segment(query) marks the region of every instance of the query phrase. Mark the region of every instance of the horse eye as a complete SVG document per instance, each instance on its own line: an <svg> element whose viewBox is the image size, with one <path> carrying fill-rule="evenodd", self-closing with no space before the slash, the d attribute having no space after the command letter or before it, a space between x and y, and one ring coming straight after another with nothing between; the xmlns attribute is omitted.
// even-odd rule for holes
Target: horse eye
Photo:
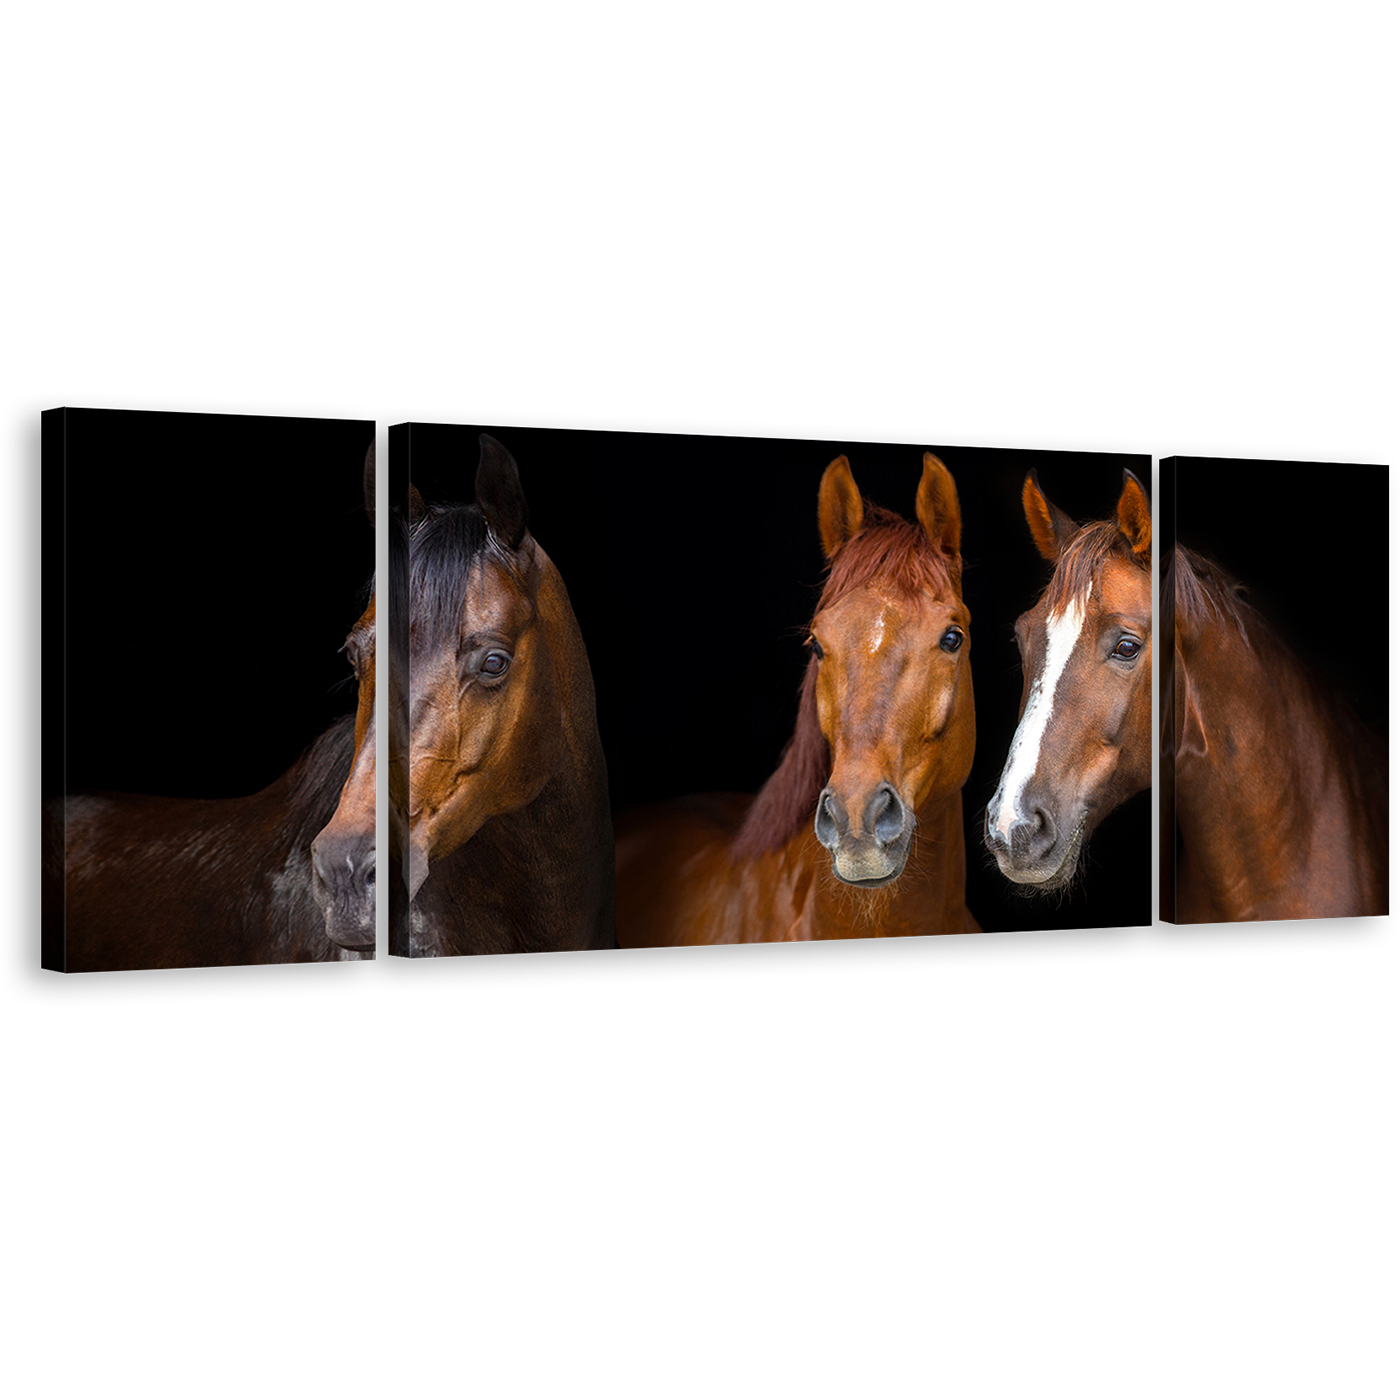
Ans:
<svg viewBox="0 0 1400 1400"><path fill-rule="evenodd" d="M482 674L491 678L497 678L505 674L511 663L511 658L504 653L498 651L488 652L482 662L480 669Z"/></svg>
<svg viewBox="0 0 1400 1400"><path fill-rule="evenodd" d="M1132 659L1137 656L1141 648L1141 643L1131 638L1124 638L1118 644L1113 655L1123 659Z"/></svg>
<svg viewBox="0 0 1400 1400"><path fill-rule="evenodd" d="M814 657L819 661L823 659L824 653L820 644L814 636L809 636L807 644L809 649Z"/></svg>
<svg viewBox="0 0 1400 1400"><path fill-rule="evenodd" d="M942 635L939 645L945 652L953 653L959 650L963 641L963 634L958 628L951 628Z"/></svg>

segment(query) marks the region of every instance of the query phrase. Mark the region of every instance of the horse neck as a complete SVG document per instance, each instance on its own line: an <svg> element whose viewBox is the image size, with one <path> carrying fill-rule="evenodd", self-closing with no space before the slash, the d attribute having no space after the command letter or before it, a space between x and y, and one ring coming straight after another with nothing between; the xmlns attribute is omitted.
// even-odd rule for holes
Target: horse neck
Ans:
<svg viewBox="0 0 1400 1400"><path fill-rule="evenodd" d="M605 771L596 715L596 695L587 651L561 575L543 550L537 548L542 571L537 599L539 621L554 664L562 698L561 723L566 740L566 755L558 776L593 785L599 772ZM602 803L606 810L606 793Z"/></svg>
<svg viewBox="0 0 1400 1400"><path fill-rule="evenodd" d="M602 831L611 843L611 818L605 760L597 722L595 689L587 651L561 575L541 548L542 573L537 601L539 618L553 663L560 696L560 727L564 739L560 761L551 778L521 820L531 830L557 831L561 822L569 823L576 835L564 837L563 848L549 853L569 866L571 847Z"/></svg>
<svg viewBox="0 0 1400 1400"><path fill-rule="evenodd" d="M1229 647L1200 645L1189 659L1178 648L1175 661L1183 680L1176 713L1174 798L1183 844L1200 882L1213 892L1223 917L1268 917L1246 911L1271 883L1308 879L1311 860L1330 866L1363 859L1375 840L1371 793L1376 771L1365 732L1343 704L1287 650L1261 619L1250 617L1246 637L1232 632Z"/></svg>
<svg viewBox="0 0 1400 1400"><path fill-rule="evenodd" d="M600 818L594 796L571 772L561 771L525 807L490 818L460 849L431 868L409 911L411 955L440 955L551 950L563 947L604 946L611 935L611 827L605 811Z"/></svg>

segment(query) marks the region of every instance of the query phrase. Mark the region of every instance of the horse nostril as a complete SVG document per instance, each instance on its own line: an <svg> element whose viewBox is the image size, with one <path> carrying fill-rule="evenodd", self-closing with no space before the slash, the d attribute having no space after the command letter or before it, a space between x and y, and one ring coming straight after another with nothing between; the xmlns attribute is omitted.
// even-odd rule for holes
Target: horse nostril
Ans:
<svg viewBox="0 0 1400 1400"><path fill-rule="evenodd" d="M372 837L357 833L344 834L323 832L311 845L312 863L316 878L325 891L334 899L357 898L374 888L375 870L375 849Z"/></svg>
<svg viewBox="0 0 1400 1400"><path fill-rule="evenodd" d="M867 811L867 825L881 845L890 845L902 835L905 824L905 808L898 794L890 784L882 783L876 792Z"/></svg>
<svg viewBox="0 0 1400 1400"><path fill-rule="evenodd" d="M1024 819L1022 835L1026 852L1033 859L1040 859L1047 855L1056 844L1057 830L1054 820L1044 808L1038 806L1033 808L1028 818Z"/></svg>
<svg viewBox="0 0 1400 1400"><path fill-rule="evenodd" d="M820 843L829 848L833 847L839 839L839 829L833 791L828 788L822 792L819 798L814 830Z"/></svg>

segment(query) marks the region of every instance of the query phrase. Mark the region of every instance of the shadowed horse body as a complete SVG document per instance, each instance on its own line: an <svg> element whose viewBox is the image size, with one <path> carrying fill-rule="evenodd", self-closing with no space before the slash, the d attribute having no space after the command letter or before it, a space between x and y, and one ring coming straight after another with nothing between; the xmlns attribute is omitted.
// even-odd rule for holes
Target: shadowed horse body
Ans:
<svg viewBox="0 0 1400 1400"><path fill-rule="evenodd" d="M1137 478L1127 471L1114 518L1079 527L1046 499L1033 472L1025 481L1021 501L1036 548L1055 570L1037 605L1017 619L1016 635L1022 658L1023 686L1018 724L998 786L986 812L985 841L1005 877L1032 890L1054 891L1072 882L1088 837L1105 815L1132 795L1151 787L1151 503Z"/></svg>
<svg viewBox="0 0 1400 1400"><path fill-rule="evenodd" d="M819 527L829 570L811 625L795 732L775 772L756 798L723 793L637 810L618 828L617 881L619 940L626 946L748 942L963 932L977 928L964 903L965 863L961 791L971 766L975 739L968 611L961 598L960 511L952 476L928 453L916 498L917 525L862 501L844 455L827 467L819 492Z"/></svg>
<svg viewBox="0 0 1400 1400"><path fill-rule="evenodd" d="M1233 580L1211 562L1178 545L1169 557L1163 578L1164 634L1174 645L1162 698L1163 836L1169 842L1173 813L1180 836L1173 884L1169 859L1162 863L1162 917L1184 923L1379 915L1388 913L1388 754L1386 742L1366 729L1337 690L1291 653L1262 616L1243 601Z"/></svg>
<svg viewBox="0 0 1400 1400"><path fill-rule="evenodd" d="M193 799L101 792L46 803L43 817L45 946L62 950L61 964L69 972L363 959L374 956L372 808L368 912L342 891L325 888L313 851L335 813L363 735L363 694L359 716L342 718L313 743L287 772L259 793L232 799ZM367 507L373 511L373 447L365 474Z"/></svg>
<svg viewBox="0 0 1400 1400"><path fill-rule="evenodd" d="M406 940L391 935L391 951L412 956L614 947L612 832L605 762L597 727L593 681L583 640L559 572L526 527L526 506L515 461L501 444L483 434L473 505L426 505L411 491L409 548L408 825L409 904Z"/></svg>

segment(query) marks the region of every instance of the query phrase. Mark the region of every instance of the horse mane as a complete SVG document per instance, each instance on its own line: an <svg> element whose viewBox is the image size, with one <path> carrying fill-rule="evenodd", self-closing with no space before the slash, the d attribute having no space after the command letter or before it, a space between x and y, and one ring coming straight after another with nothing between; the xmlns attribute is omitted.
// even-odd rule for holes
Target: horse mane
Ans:
<svg viewBox="0 0 1400 1400"><path fill-rule="evenodd" d="M1115 519L1085 524L1072 538L1057 561L1054 573L1045 592L1051 614L1061 612L1074 599L1084 595L1098 576L1104 564L1111 558L1123 558L1142 570L1150 573L1150 558L1134 553Z"/></svg>
<svg viewBox="0 0 1400 1400"><path fill-rule="evenodd" d="M801 686L795 730L783 751L778 766L753 801L731 848L731 858L741 861L752 860L768 852L781 849L814 813L817 799L829 779L831 765L830 748L818 724L816 699L817 661L813 656L807 664Z"/></svg>
<svg viewBox="0 0 1400 1400"><path fill-rule="evenodd" d="M1168 556L1163 573L1162 590L1177 615L1195 627L1205 626L1217 621L1231 624L1236 627L1247 646L1251 644L1246 619L1257 614L1243 599L1243 586L1218 565L1183 546L1177 545Z"/></svg>
<svg viewBox="0 0 1400 1400"><path fill-rule="evenodd" d="M329 821L339 803L341 791L349 775L354 753L354 713L340 718L306 749L286 775L291 785L286 811L286 835L292 845L309 843Z"/></svg>
<svg viewBox="0 0 1400 1400"><path fill-rule="evenodd" d="M818 797L830 778L831 755L818 721L816 699L817 659L811 658L803 675L795 729L774 771L754 800L731 847L731 857L737 861L751 860L782 847L812 818ZM955 591L951 560L934 545L922 527L890 511L865 502L862 529L841 547L831 562L815 611L820 612L852 593L877 581L907 596Z"/></svg>

